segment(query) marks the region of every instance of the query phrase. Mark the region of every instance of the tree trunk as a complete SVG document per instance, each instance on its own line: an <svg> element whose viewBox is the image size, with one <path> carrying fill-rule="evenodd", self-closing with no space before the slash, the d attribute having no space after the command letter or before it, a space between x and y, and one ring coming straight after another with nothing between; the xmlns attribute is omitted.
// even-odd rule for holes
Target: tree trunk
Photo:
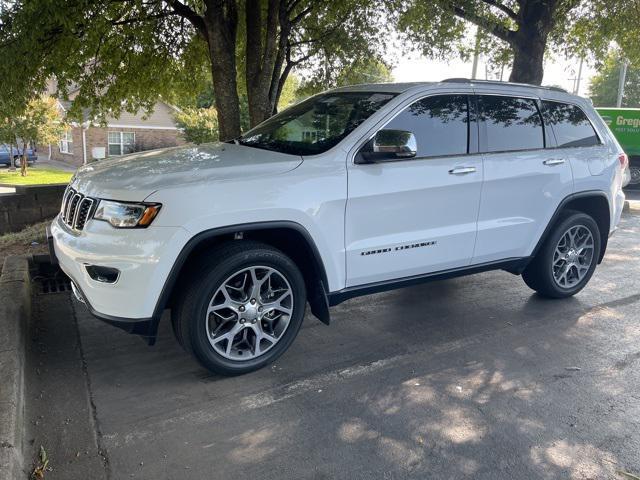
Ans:
<svg viewBox="0 0 640 480"><path fill-rule="evenodd" d="M219 137L222 142L238 137L241 133L239 101L237 86L236 53L236 40L238 20L237 6L234 0L214 0L208 2L204 18L211 62L213 83L216 107L218 114Z"/></svg>
<svg viewBox="0 0 640 480"><path fill-rule="evenodd" d="M260 123L271 116L275 94L273 90L274 78L278 79L280 76L284 54L282 50L288 38L288 31L282 30L281 19L282 15L286 15L286 2L279 0L268 0L266 19L262 16L261 0L246 0L246 69L245 73L249 110L250 123L252 127ZM278 29L280 24L280 33Z"/></svg>
<svg viewBox="0 0 640 480"><path fill-rule="evenodd" d="M514 32L510 43L514 53L513 68L508 81L538 85L542 83L544 71L544 57L548 36L555 24L555 16L559 0L528 0L520 3L521 7L518 13L518 30Z"/></svg>
<svg viewBox="0 0 640 480"><path fill-rule="evenodd" d="M15 165L13 151L13 143L10 143L9 146L10 150L9 161L9 171L14 172L15 172ZM17 149L16 152L17 154Z"/></svg>
<svg viewBox="0 0 640 480"><path fill-rule="evenodd" d="M28 144L27 142L23 142L23 146L21 164L21 176L23 177L27 176L28 157L28 153L27 150Z"/></svg>
<svg viewBox="0 0 640 480"><path fill-rule="evenodd" d="M533 41L529 43L520 44L514 43L513 48L514 55L513 66L509 79L510 82L527 83L527 84L540 85L543 79L544 70L543 66L544 60L545 43L541 43L538 41Z"/></svg>

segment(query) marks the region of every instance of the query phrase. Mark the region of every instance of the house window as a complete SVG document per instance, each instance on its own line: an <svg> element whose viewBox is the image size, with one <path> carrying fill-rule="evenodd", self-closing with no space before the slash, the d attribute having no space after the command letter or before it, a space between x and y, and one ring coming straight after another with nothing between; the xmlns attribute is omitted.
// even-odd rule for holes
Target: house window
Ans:
<svg viewBox="0 0 640 480"><path fill-rule="evenodd" d="M115 156L122 155L134 152L135 137L135 133L131 132L108 132L108 152L109 156Z"/></svg>
<svg viewBox="0 0 640 480"><path fill-rule="evenodd" d="M59 144L59 149L61 153L72 154L73 152L73 141L72 132L69 130L64 133L61 138Z"/></svg>

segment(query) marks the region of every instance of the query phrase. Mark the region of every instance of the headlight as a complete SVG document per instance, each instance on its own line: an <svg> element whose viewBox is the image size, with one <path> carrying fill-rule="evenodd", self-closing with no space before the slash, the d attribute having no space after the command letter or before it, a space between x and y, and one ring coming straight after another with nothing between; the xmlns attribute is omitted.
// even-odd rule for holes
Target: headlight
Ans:
<svg viewBox="0 0 640 480"><path fill-rule="evenodd" d="M100 200L93 218L97 220L101 220L109 222L113 227L120 228L144 228L149 226L158 213L161 207L161 204L127 203L104 200Z"/></svg>

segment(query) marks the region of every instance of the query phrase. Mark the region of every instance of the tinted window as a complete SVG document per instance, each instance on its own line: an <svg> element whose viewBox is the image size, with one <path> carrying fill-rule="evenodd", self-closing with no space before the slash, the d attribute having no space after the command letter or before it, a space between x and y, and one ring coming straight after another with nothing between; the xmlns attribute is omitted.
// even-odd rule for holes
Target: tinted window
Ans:
<svg viewBox="0 0 640 480"><path fill-rule="evenodd" d="M468 130L469 120L467 95L444 95L424 98L410 105L383 128L388 129L409 131L415 135L417 143L417 157L424 157L463 154L468 153Z"/></svg>
<svg viewBox="0 0 640 480"><path fill-rule="evenodd" d="M484 122L486 133L487 151L492 152L544 148L544 136L541 118L535 100L530 99L488 95L478 97L480 113L480 117Z"/></svg>
<svg viewBox="0 0 640 480"><path fill-rule="evenodd" d="M593 127L584 112L578 107L573 105L550 101L543 101L543 108L545 119L548 125L552 126L556 139L558 147L576 147L591 146L599 144L599 140Z"/></svg>

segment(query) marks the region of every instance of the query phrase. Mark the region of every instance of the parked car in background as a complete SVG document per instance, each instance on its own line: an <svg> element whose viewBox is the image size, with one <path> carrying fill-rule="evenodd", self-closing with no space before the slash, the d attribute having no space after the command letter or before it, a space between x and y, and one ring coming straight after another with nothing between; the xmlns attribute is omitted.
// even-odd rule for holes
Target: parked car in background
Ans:
<svg viewBox="0 0 640 480"><path fill-rule="evenodd" d="M629 157L629 165L630 173L629 188L640 188L640 108L598 108L596 109L610 129L625 152Z"/></svg>
<svg viewBox="0 0 640 480"><path fill-rule="evenodd" d="M424 282L498 269L522 276L526 284L542 296L557 299L573 296L586 286L605 253L608 239L619 223L625 199L622 186L628 158L590 102L559 89L507 83L452 79L438 83L357 85L321 93L283 111L231 142L169 149L103 161L79 168L64 195L61 210L51 226L49 239L62 270L71 278L73 291L94 315L131 333L143 334L152 345L164 309L170 307L174 332L181 345L211 371L229 375L245 373L271 363L289 347L300 329L307 302L313 315L329 325L329 307L354 297ZM401 310L391 315L402 321Z"/></svg>
<svg viewBox="0 0 640 480"><path fill-rule="evenodd" d="M11 148L8 144L0 144L0 165L10 166L13 165L20 168L22 156L22 150L15 147ZM37 154L33 148L27 148L28 165L34 164L37 160Z"/></svg>

